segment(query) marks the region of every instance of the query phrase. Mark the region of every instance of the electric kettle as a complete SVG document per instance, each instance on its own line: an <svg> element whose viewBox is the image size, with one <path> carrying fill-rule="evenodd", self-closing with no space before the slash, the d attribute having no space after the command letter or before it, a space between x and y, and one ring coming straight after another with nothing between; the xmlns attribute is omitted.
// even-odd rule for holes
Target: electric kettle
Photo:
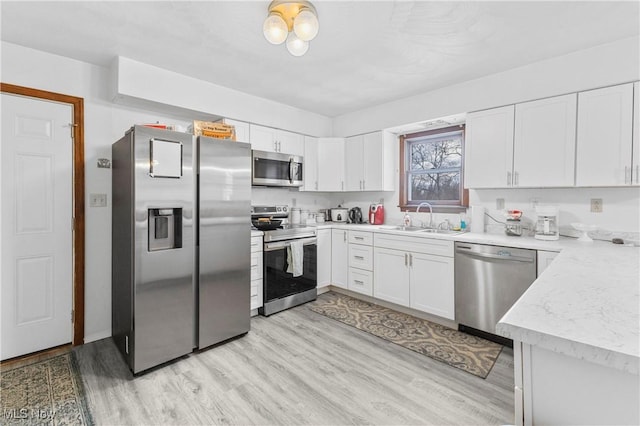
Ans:
<svg viewBox="0 0 640 426"><path fill-rule="evenodd" d="M351 223L358 224L363 223L363 221L362 212L360 207L354 207L349 210L349 222Z"/></svg>

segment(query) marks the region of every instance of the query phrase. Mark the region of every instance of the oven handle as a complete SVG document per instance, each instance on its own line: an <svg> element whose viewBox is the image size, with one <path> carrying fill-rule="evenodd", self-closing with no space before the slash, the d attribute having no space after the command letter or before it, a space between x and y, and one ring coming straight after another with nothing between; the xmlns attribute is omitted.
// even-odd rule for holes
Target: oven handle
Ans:
<svg viewBox="0 0 640 426"><path fill-rule="evenodd" d="M273 251L285 248L291 245L291 240L287 241L264 243L264 251ZM306 238L294 240L295 241L301 241L305 245L317 244L317 237L312 237L310 238Z"/></svg>

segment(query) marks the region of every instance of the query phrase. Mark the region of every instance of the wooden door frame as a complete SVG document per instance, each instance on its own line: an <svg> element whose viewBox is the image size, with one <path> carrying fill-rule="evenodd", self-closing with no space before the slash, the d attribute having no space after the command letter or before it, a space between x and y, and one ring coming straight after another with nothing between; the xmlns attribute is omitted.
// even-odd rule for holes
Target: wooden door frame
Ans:
<svg viewBox="0 0 640 426"><path fill-rule="evenodd" d="M72 344L75 346L84 344L85 300L85 233L84 158L84 99L78 97L9 84L0 82L0 92L50 101L69 104L73 107L73 212L74 218L73 231L73 318L72 322L73 330Z"/></svg>

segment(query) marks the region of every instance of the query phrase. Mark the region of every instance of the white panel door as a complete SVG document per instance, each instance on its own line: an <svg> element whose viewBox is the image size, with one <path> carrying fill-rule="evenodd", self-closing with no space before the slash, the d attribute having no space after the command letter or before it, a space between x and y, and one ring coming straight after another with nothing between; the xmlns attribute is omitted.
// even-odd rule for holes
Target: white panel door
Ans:
<svg viewBox="0 0 640 426"><path fill-rule="evenodd" d="M514 118L514 105L483 111L469 113L466 120L465 149L465 170L464 179L466 188L499 188L511 186L513 159Z"/></svg>
<svg viewBox="0 0 640 426"><path fill-rule="evenodd" d="M344 138L319 138L318 143L318 191L343 191L344 189L345 158L344 153Z"/></svg>
<svg viewBox="0 0 640 426"><path fill-rule="evenodd" d="M1 359L6 359L72 342L72 179L73 161L71 132L72 106L6 94L2 94L2 138L1 149L2 181L1 260L1 304L2 308Z"/></svg>
<svg viewBox="0 0 640 426"><path fill-rule="evenodd" d="M410 290L411 307L426 312L448 319L455 320L454 276L454 259L449 257L438 256L416 253L411 253L409 261L411 269Z"/></svg>
<svg viewBox="0 0 640 426"><path fill-rule="evenodd" d="M578 93L578 120L577 141L576 186L606 186L629 185L631 181L632 135L633 119L633 84L626 84Z"/></svg>
<svg viewBox="0 0 640 426"><path fill-rule="evenodd" d="M577 94L572 94L528 102L516 105L515 120L513 186L530 187L563 187L574 186L576 127Z"/></svg>
<svg viewBox="0 0 640 426"><path fill-rule="evenodd" d="M410 274L408 253L404 251L385 249L387 248L375 248L374 255L374 275L373 296L377 298L408 307L410 302L409 276Z"/></svg>
<svg viewBox="0 0 640 426"><path fill-rule="evenodd" d="M362 191L363 171L363 136L358 136L350 137L345 139L345 191Z"/></svg>

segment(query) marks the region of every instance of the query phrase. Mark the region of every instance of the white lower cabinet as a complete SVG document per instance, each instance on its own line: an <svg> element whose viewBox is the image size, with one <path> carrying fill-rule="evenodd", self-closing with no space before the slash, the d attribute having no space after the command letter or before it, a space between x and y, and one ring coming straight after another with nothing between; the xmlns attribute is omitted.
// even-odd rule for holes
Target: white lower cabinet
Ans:
<svg viewBox="0 0 640 426"><path fill-rule="evenodd" d="M364 294L370 296L373 294L373 249L372 244L373 240L373 236L371 232L353 231L348 232L348 283L347 288L352 291Z"/></svg>
<svg viewBox="0 0 640 426"><path fill-rule="evenodd" d="M374 258L374 270L375 282L373 294L374 297L408 307L410 302L409 298L410 292L409 288L410 276L410 270L408 266L408 253L402 251L376 247Z"/></svg>
<svg viewBox="0 0 640 426"><path fill-rule="evenodd" d="M317 285L318 289L325 287L331 284L332 262L332 231L329 229L321 229L317 231Z"/></svg>
<svg viewBox="0 0 640 426"><path fill-rule="evenodd" d="M348 287L348 231L341 229L331 229L331 284L337 287L346 288Z"/></svg>
<svg viewBox="0 0 640 426"><path fill-rule="evenodd" d="M554 252L538 250L537 253L537 276L539 277L542 273L552 262L559 253L558 252Z"/></svg>
<svg viewBox="0 0 640 426"><path fill-rule="evenodd" d="M380 299L449 319L453 320L455 315L453 241L383 234L375 234L374 239L374 283L373 296Z"/></svg>
<svg viewBox="0 0 640 426"><path fill-rule="evenodd" d="M410 280L410 307L448 319L455 320L454 276L454 259L449 257L437 256L419 253L410 253L409 258L409 264L411 269Z"/></svg>
<svg viewBox="0 0 640 426"><path fill-rule="evenodd" d="M263 236L252 236L251 241L251 289L250 296L251 300L250 305L250 309L253 310L262 307L263 303Z"/></svg>

